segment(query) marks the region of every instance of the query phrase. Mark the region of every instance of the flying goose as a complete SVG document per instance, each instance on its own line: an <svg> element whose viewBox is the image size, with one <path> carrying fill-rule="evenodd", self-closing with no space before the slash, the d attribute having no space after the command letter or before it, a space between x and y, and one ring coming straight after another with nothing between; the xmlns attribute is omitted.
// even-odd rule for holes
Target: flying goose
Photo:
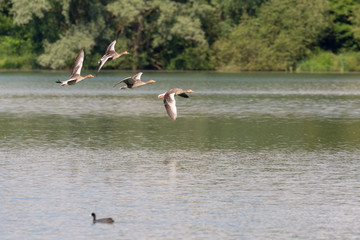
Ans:
<svg viewBox="0 0 360 240"><path fill-rule="evenodd" d="M158 95L158 98L164 98L164 105L168 115L169 116L171 120L175 121L177 117L177 112L175 96L180 96L185 98L189 98L189 96L185 93L193 93L193 90L189 89L187 90L183 90L178 88L174 88L169 90L164 93Z"/></svg>
<svg viewBox="0 0 360 240"><path fill-rule="evenodd" d="M125 51L121 53L117 53L115 50L116 39L107 47L105 54L98 62L100 65L97 72L101 71L100 70L107 61L115 60L116 59L125 54L130 54L126 51Z"/></svg>
<svg viewBox="0 0 360 240"><path fill-rule="evenodd" d="M116 83L113 87L114 87L123 82L127 85L120 88L120 89L124 90L124 89L140 87L140 86L156 82L155 80L151 80L145 81L146 82L141 81L141 77L143 73L144 72L140 72L134 75L135 76L128 77Z"/></svg>
<svg viewBox="0 0 360 240"><path fill-rule="evenodd" d="M82 49L77 56L75 61L74 64L70 78L70 79L63 81L58 80L56 83L61 83L61 86L73 85L87 78L93 78L94 76L90 74L85 76L84 77L80 75L83 64L84 58L84 50Z"/></svg>

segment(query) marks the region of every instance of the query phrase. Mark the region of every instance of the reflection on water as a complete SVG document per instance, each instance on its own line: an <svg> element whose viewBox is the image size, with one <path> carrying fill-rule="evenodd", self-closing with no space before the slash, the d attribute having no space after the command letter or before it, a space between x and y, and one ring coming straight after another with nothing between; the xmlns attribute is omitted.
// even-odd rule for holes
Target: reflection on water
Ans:
<svg viewBox="0 0 360 240"><path fill-rule="evenodd" d="M86 239L90 237L114 239L242 239L337 238L346 239L359 237L359 178L360 84L358 75L257 74L184 73L162 73L150 72L143 75L144 80L155 79L156 83L142 88L124 91L112 88L113 83L131 74L122 72L103 73L98 77L67 88L58 86L55 81L69 75L63 72L18 73L2 72L0 76L0 175L1 187L0 232L5 239ZM167 117L162 101L157 99L157 95L173 87L195 90L190 99L177 99L179 118L174 123ZM99 217L113 217L116 222L112 225L91 224L90 212L96 212Z"/></svg>

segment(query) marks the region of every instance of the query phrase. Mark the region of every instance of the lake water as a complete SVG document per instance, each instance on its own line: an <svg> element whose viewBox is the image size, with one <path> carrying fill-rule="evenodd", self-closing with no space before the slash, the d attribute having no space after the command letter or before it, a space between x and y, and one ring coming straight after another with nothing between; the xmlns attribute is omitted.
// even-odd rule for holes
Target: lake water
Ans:
<svg viewBox="0 0 360 240"><path fill-rule="evenodd" d="M132 72L104 72L98 76L73 86L61 87L54 81L68 79L68 72L0 72L0 231L1 239L312 239L360 239L360 74L203 73L180 73L144 72L142 80L154 79L158 82L136 89L120 90L111 86ZM167 116L162 102L157 95L173 87L195 90L189 99L177 98L178 118L174 123ZM113 217L115 224L92 224L91 211L99 217Z"/></svg>

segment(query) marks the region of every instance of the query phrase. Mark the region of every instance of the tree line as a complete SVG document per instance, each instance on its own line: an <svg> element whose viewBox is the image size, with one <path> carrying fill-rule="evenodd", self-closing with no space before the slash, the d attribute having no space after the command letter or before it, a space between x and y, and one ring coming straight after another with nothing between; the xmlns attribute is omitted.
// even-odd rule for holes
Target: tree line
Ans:
<svg viewBox="0 0 360 240"><path fill-rule="evenodd" d="M84 67L95 69L108 44L117 38L116 50L129 51L131 55L108 64L107 68L116 69L201 70L242 71L360 71L360 1L354 0L169 0L0 0L0 68L45 69L63 69L70 68L79 49L85 49L85 58Z"/></svg>

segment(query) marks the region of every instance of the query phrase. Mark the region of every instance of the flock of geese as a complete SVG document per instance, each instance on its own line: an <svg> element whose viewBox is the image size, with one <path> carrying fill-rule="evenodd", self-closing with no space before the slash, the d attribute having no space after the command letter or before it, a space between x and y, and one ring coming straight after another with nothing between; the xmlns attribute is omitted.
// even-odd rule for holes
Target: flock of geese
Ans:
<svg viewBox="0 0 360 240"><path fill-rule="evenodd" d="M167 113L171 120L175 121L177 117L177 112L175 96L180 96L186 98L190 97L185 93L191 93L194 91L190 89L184 90L177 88L173 88L163 93L158 95L158 99L163 98L164 105ZM82 49L78 54L75 60L73 68L69 79L64 81L55 81L61 84L61 86L73 85L78 83L85 79L94 77L91 73L85 76L81 76L81 70L83 65L84 57L84 50ZM121 87L122 90L136 88L148 84L157 82L155 80L141 81L142 71L132 76L124 79L114 84L114 87L123 82L126 86ZM98 63L100 64L97 71L98 73L107 61L115 60L123 55L130 54L126 51L119 53L116 52L115 49L116 40L114 40L107 48L104 56L100 59ZM93 217L95 218L95 214Z"/></svg>

